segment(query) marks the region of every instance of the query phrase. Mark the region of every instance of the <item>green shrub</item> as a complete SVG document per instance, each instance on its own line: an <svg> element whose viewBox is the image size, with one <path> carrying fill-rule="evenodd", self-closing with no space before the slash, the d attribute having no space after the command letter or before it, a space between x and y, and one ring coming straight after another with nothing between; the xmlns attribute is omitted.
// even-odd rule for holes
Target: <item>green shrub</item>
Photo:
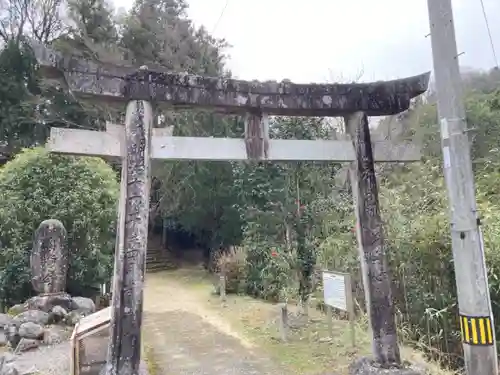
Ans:
<svg viewBox="0 0 500 375"><path fill-rule="evenodd" d="M111 274L113 258L115 221L119 187L115 173L102 159L96 158L64 156L50 153L42 148L24 150L0 170L0 238L2 249L0 256L0 293L4 303L13 304L23 300L31 293L29 261L34 231L43 220L51 218L60 220L64 225L68 233L69 266L68 277L68 288L92 286L107 280Z"/></svg>
<svg viewBox="0 0 500 375"><path fill-rule="evenodd" d="M227 253L221 254L216 261L216 271L226 276L226 292L237 294L245 290L246 280L246 257L247 255L245 251L242 247L234 247Z"/></svg>
<svg viewBox="0 0 500 375"><path fill-rule="evenodd" d="M247 254L246 271L246 291L249 295L276 302L288 298L288 291L293 284L294 276L294 269L291 260L292 256L276 247L270 246L262 243L245 240L245 249Z"/></svg>

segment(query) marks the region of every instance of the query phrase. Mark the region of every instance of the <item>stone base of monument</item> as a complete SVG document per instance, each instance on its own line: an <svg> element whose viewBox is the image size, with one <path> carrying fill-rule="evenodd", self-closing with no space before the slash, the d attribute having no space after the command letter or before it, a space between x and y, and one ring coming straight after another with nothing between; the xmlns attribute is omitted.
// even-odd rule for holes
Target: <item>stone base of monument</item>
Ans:
<svg viewBox="0 0 500 375"><path fill-rule="evenodd" d="M43 311L49 313L56 306L60 306L68 311L72 310L72 304L73 306L72 298L69 294L65 293L55 293L53 294L39 295L31 298L25 302L25 308L32 310L38 310Z"/></svg>
<svg viewBox="0 0 500 375"><path fill-rule="evenodd" d="M82 297L72 297L65 293L57 293L59 294L42 295L36 296L29 299L23 304L16 305L10 308L7 314L0 314L0 331L1 335L0 346L8 344L16 352L31 350L41 345L51 345L68 338L67 332L84 316L91 314L95 311L95 303L90 299Z"/></svg>
<svg viewBox="0 0 500 375"><path fill-rule="evenodd" d="M371 359L366 357L355 360L349 367L349 374L352 375L426 375L426 370L415 365L408 363L403 364L401 367L383 368Z"/></svg>

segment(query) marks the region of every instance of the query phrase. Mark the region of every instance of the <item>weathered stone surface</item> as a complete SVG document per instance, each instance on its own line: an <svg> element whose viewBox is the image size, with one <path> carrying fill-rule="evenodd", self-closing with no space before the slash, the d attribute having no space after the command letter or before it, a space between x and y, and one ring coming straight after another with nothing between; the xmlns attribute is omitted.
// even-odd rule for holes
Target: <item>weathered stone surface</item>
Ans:
<svg viewBox="0 0 500 375"><path fill-rule="evenodd" d="M147 363L144 361L142 359L139 366L138 375L150 375L148 369ZM99 375L105 375L107 374L106 370L106 366L102 366L101 370L99 371Z"/></svg>
<svg viewBox="0 0 500 375"><path fill-rule="evenodd" d="M10 315L6 314L0 313L0 330L4 329L5 327L11 323L13 319Z"/></svg>
<svg viewBox="0 0 500 375"><path fill-rule="evenodd" d="M405 368L404 366L401 367L383 368L369 358L364 357L356 360L349 366L349 374L352 375L423 375L426 373L420 369L419 369L408 364Z"/></svg>
<svg viewBox="0 0 500 375"><path fill-rule="evenodd" d="M22 338L21 339L17 347L17 352L22 352L38 348L40 345L40 341L34 339Z"/></svg>
<svg viewBox="0 0 500 375"><path fill-rule="evenodd" d="M3 352L1 356L0 357L0 362L7 363L11 363L15 361L15 357L12 353L6 352L4 354Z"/></svg>
<svg viewBox="0 0 500 375"><path fill-rule="evenodd" d="M357 111L362 111L371 116L397 114L409 108L410 99L426 91L428 84L430 73L399 80L361 84L295 84L287 81L275 82L244 81L219 77L206 77L179 73L152 71L138 72L133 68L102 64L72 56L65 56L40 44L32 42L34 52L46 76L63 78L74 93L90 97L98 97L102 100L110 100L127 101L131 99L165 101L182 107L191 106L219 108L229 113L254 112L263 112L274 115L327 116L340 116Z"/></svg>
<svg viewBox="0 0 500 375"><path fill-rule="evenodd" d="M70 295L66 293L59 294L55 294L36 296L29 299L25 304L25 308L32 310L40 310L46 312L50 312L56 306L60 306L66 309L71 309L72 305L72 299Z"/></svg>
<svg viewBox="0 0 500 375"><path fill-rule="evenodd" d="M14 363L5 363L0 369L0 375L17 375L19 374L19 370L18 369L15 365Z"/></svg>
<svg viewBox="0 0 500 375"><path fill-rule="evenodd" d="M77 311L71 311L64 319L65 323L72 326L76 325L81 319L82 318L82 314L81 314Z"/></svg>
<svg viewBox="0 0 500 375"><path fill-rule="evenodd" d="M19 337L18 331L19 327L14 324L10 324L6 327L5 331L5 335L8 342L11 348L14 349L16 348L20 340L20 335Z"/></svg>
<svg viewBox="0 0 500 375"><path fill-rule="evenodd" d="M123 159L122 172L122 193L120 197L118 231L113 286L113 303L110 336L110 346L108 352L108 374L137 374L139 370L139 364L141 356L140 340L141 336L143 294L143 288L147 243L148 238L150 185L150 146L153 112L151 104L146 102L137 100L129 103L127 107L126 118L126 135L127 157Z"/></svg>
<svg viewBox="0 0 500 375"><path fill-rule="evenodd" d="M44 327L39 324L38 324L31 322L27 322L22 324L21 325L18 332L20 337L24 338L35 339L40 339L43 337L44 333Z"/></svg>
<svg viewBox="0 0 500 375"><path fill-rule="evenodd" d="M359 254L363 273L363 282L365 286L365 295L368 312L373 335L373 353L377 362L384 365L401 362L396 326L395 312L391 288L391 278L384 243L384 228L379 205L378 192L368 120L367 115L359 112L346 117L347 129L351 136L354 148L357 155L353 170L353 193L357 198L356 207L358 237L363 251Z"/></svg>
<svg viewBox="0 0 500 375"><path fill-rule="evenodd" d="M68 334L62 329L58 326L50 326L52 327L47 327L44 331L42 342L46 345L52 345L57 344L63 341L67 338Z"/></svg>
<svg viewBox="0 0 500 375"><path fill-rule="evenodd" d="M35 233L33 246L30 261L32 276L32 283L35 290L40 293L49 294L64 293L66 286L66 279L68 263L68 259L66 245L66 231L63 225L59 220L50 219L42 222L39 226Z"/></svg>
<svg viewBox="0 0 500 375"><path fill-rule="evenodd" d="M27 311L22 313L14 317L12 323L18 326L18 327L22 324L28 322L36 323L37 324L44 325L48 324L49 318L49 314L45 312L38 310L29 310Z"/></svg>
<svg viewBox="0 0 500 375"><path fill-rule="evenodd" d="M1 330L0 333L0 347L6 346L8 342L7 337L5 331L6 330Z"/></svg>
<svg viewBox="0 0 500 375"><path fill-rule="evenodd" d="M15 316L23 312L28 310L28 308L23 304L17 304L8 309L8 314L12 316Z"/></svg>
<svg viewBox="0 0 500 375"><path fill-rule="evenodd" d="M66 309L65 309L61 306L54 306L49 314L49 322L53 323L57 323L62 321L66 317L68 313Z"/></svg>
<svg viewBox="0 0 500 375"><path fill-rule="evenodd" d="M83 297L73 297L72 300L71 310L75 310L79 312L80 314L84 315L88 315L94 313L96 308L95 309L95 304L93 300L89 298Z"/></svg>

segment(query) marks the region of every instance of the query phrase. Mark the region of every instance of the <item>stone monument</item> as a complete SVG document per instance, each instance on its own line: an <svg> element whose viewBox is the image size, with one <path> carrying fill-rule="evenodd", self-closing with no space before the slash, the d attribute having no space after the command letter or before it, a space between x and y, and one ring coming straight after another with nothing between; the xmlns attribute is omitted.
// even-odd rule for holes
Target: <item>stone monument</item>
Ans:
<svg viewBox="0 0 500 375"><path fill-rule="evenodd" d="M67 232L60 220L50 219L42 222L39 226L35 233L33 247L30 259L30 264L32 275L32 284L35 291L43 295L48 295L61 294L65 292L68 266L68 257L66 245Z"/></svg>

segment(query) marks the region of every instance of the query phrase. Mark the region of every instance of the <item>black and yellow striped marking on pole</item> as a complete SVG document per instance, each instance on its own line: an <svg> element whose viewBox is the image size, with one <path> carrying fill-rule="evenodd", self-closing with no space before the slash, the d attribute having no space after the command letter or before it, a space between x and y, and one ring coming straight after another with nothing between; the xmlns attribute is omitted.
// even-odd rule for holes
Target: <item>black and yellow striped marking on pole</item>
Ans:
<svg viewBox="0 0 500 375"><path fill-rule="evenodd" d="M476 317L460 315L460 324L462 337L462 341L467 344L471 345L475 345L484 346L493 345L493 329L491 319L489 316L485 317Z"/></svg>

